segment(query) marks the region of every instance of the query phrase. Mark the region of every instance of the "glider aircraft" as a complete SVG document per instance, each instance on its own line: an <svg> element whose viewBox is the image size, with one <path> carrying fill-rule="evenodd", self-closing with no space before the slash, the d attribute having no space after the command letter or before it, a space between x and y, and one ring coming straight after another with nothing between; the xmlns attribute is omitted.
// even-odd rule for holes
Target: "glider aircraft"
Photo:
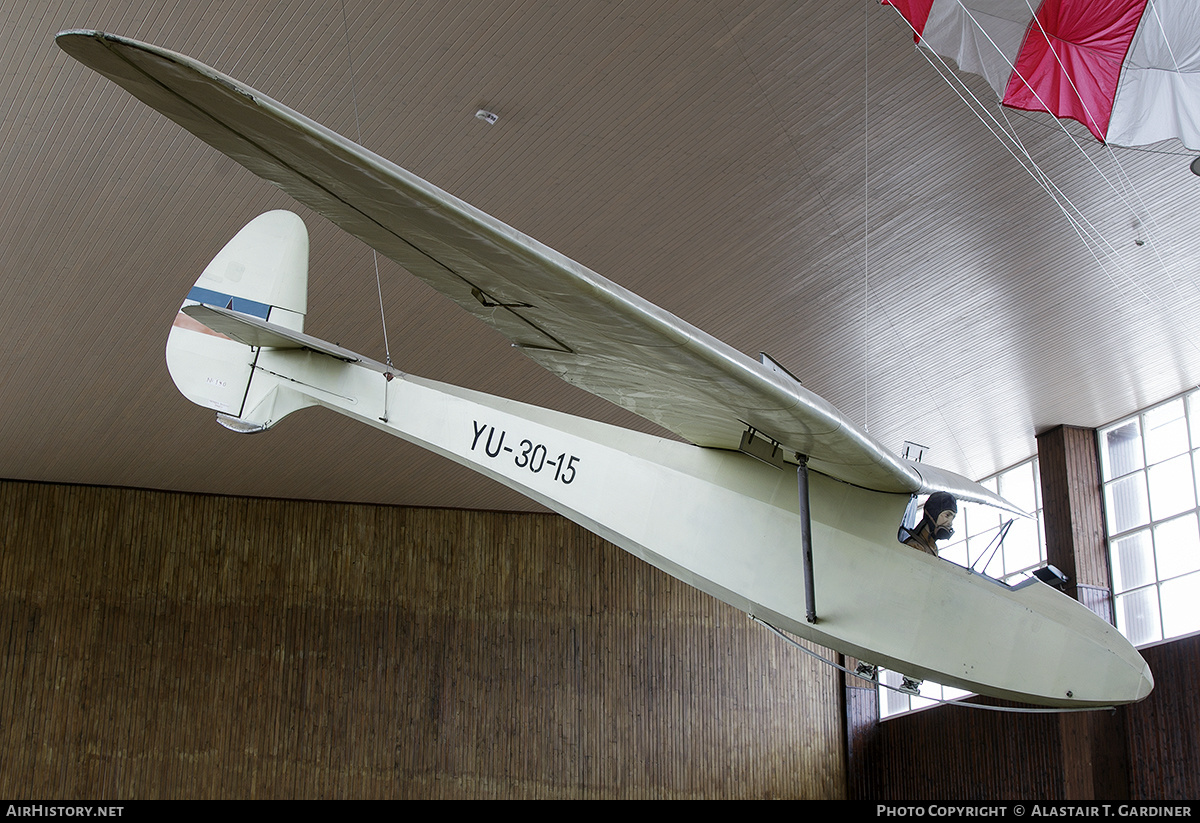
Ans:
<svg viewBox="0 0 1200 823"><path fill-rule="evenodd" d="M518 349L561 378L648 418L687 442L657 437L421 378L305 334L308 236L300 217L282 210L255 218L215 257L188 294L168 338L167 365L179 390L235 432L261 432L302 407L323 406L431 450L522 492L653 565L779 629L908 676L1042 706L1086 708L1138 701L1154 687L1149 668L1130 642L1087 608L1034 578L1012 586L900 544L897 530L913 497L938 491L1015 512L1015 507L980 485L953 473L899 458L788 374L744 355L671 314L373 153L212 68L167 50L101 32L76 30L57 35L62 49L205 141L389 257L507 337Z"/></svg>

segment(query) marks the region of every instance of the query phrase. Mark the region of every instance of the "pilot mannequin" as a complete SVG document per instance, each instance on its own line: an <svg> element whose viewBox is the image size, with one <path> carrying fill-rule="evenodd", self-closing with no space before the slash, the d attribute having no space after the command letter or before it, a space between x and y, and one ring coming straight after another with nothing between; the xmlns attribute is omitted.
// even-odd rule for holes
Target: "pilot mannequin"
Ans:
<svg viewBox="0 0 1200 823"><path fill-rule="evenodd" d="M923 518L904 543L934 556L938 556L936 541L949 539L953 534L952 526L957 513L957 502L953 496L945 492L934 492L925 503Z"/></svg>

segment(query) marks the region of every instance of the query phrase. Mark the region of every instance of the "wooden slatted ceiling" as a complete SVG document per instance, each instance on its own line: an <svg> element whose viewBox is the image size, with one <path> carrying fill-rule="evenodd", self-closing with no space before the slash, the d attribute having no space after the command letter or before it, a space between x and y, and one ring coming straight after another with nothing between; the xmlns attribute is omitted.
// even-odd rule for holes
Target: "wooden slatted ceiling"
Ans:
<svg viewBox="0 0 1200 823"><path fill-rule="evenodd" d="M398 162L753 355L762 348L897 450L907 438L931 445L930 461L980 477L1031 455L1035 430L1062 423L1095 426L1200 382L1200 299L1195 284L1197 183L1182 155L1123 152L1119 159L1146 204L1130 213L1064 135L1032 117L1016 117L1030 150L1113 241L1124 270L1100 267L1051 202L934 74L891 9L768 0L713 2L345 2L355 94L340 2L258 3L16 3L5 13L11 46L0 54L0 164L5 205L0 210L0 374L0 476L240 494L501 509L529 508L527 501L444 461L321 412L304 412L262 438L235 438L177 395L162 364L165 331L182 295L209 258L247 221L265 209L296 206L284 196L68 59L51 42L60 28L92 26L158 43L214 65ZM410 372L638 427L649 425L559 382L388 261L380 261L393 360ZM309 331L382 360L382 337L371 252L301 208L313 238ZM1085 151L1111 177L1115 170L1105 148L1087 142ZM480 106L501 115L490 128L472 116ZM870 43L870 84L864 91L864 43ZM1152 227L1155 242L1132 245Z"/></svg>

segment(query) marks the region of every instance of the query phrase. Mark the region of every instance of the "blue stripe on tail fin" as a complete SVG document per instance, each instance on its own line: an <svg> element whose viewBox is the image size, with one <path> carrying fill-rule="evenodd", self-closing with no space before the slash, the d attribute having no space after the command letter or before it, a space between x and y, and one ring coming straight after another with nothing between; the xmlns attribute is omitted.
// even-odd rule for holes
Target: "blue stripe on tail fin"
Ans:
<svg viewBox="0 0 1200 823"><path fill-rule="evenodd" d="M262 214L244 227L212 260L190 291L170 330L166 350L167 366L177 387L190 401L218 412L222 420L235 422L235 430L258 431L270 426L285 414L309 404L270 375L254 368L260 347L234 339L184 313L182 309L197 303L235 311L298 333L303 331L307 300L308 236L303 222L296 214L280 210Z"/></svg>

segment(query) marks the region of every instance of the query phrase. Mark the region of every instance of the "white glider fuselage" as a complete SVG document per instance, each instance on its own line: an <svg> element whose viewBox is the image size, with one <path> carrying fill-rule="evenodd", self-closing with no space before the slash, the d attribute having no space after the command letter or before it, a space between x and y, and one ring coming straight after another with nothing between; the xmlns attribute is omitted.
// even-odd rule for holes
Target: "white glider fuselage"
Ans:
<svg viewBox="0 0 1200 823"><path fill-rule="evenodd" d="M242 421L267 427L292 410L316 403L463 464L521 492L677 578L786 631L902 673L998 697L1044 705L1085 707L1141 700L1153 686L1148 666L1117 630L1074 601L1037 581L1014 588L900 544L895 534L910 496L872 491L811 472L809 484L817 622L806 622L797 474L734 451L702 448L396 372L371 361L348 362L310 349L258 349Z"/></svg>

